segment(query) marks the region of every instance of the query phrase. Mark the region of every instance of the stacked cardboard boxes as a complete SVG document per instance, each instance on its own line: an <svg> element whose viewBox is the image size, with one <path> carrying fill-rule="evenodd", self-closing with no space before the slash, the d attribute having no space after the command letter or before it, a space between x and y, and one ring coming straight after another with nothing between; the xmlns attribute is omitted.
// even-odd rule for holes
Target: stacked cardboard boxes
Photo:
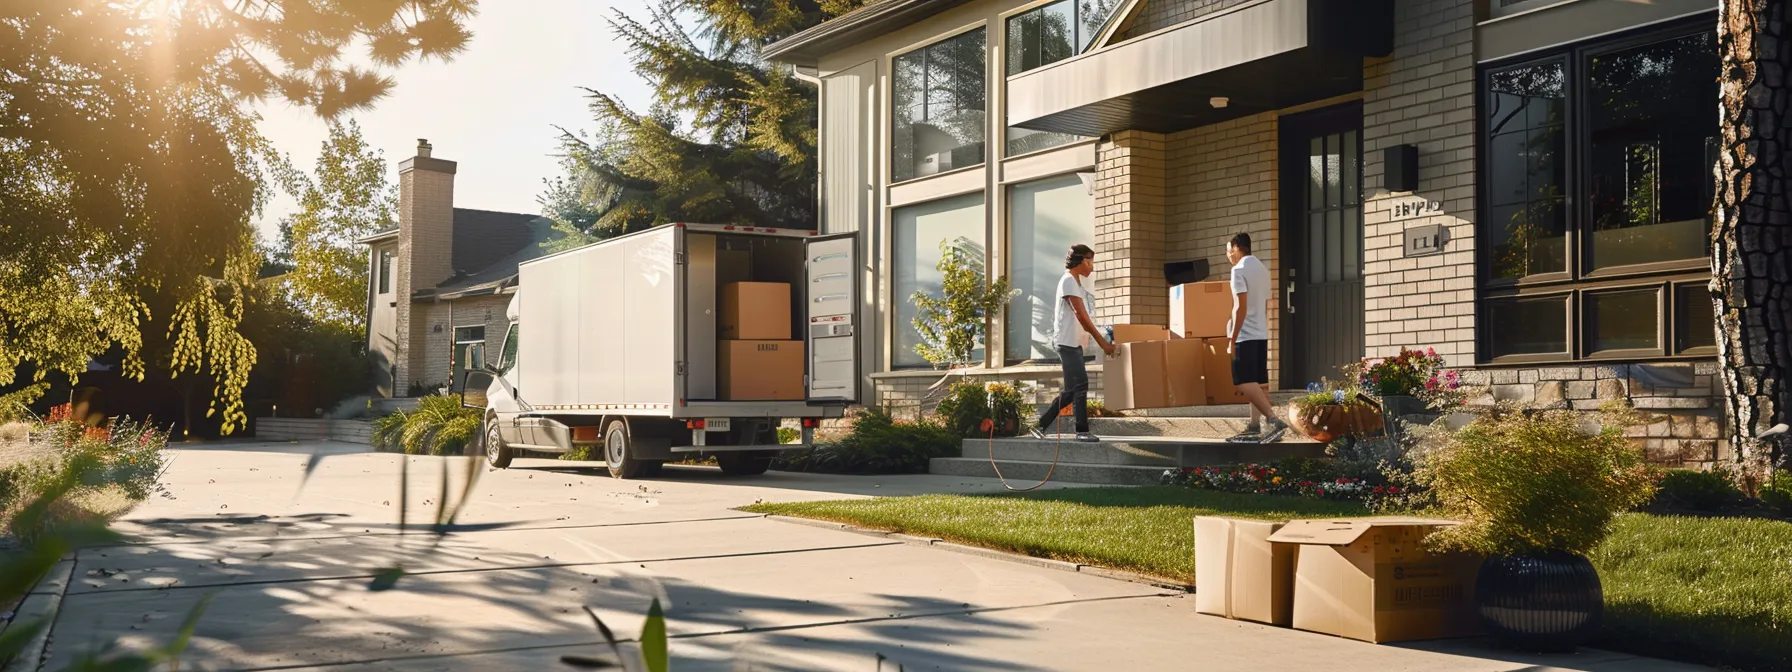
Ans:
<svg viewBox="0 0 1792 672"><path fill-rule="evenodd" d="M803 400L804 346L802 340L792 340L791 289L787 283L741 282L722 285L719 327L718 367L719 397L724 400Z"/></svg>
<svg viewBox="0 0 1792 672"><path fill-rule="evenodd" d="M1233 298L1229 281L1207 281L1174 286L1170 288L1170 330L1175 337L1199 341L1202 345L1207 386L1204 403L1209 405L1247 403L1246 398L1238 392L1230 378L1230 355L1227 329L1234 311Z"/></svg>
<svg viewBox="0 0 1792 672"><path fill-rule="evenodd" d="M1336 520L1301 520L1284 523L1201 517L1195 518L1197 612L1250 620L1378 643L1476 635L1480 626L1473 599L1479 555L1433 553L1421 547L1422 538L1453 521L1395 517Z"/></svg>
<svg viewBox="0 0 1792 672"><path fill-rule="evenodd" d="M1113 332L1116 354L1104 362L1104 404L1111 409L1118 410L1198 405L1204 403L1206 386L1203 369L1204 355L1201 342L1173 337L1164 327L1147 325L1114 325Z"/></svg>

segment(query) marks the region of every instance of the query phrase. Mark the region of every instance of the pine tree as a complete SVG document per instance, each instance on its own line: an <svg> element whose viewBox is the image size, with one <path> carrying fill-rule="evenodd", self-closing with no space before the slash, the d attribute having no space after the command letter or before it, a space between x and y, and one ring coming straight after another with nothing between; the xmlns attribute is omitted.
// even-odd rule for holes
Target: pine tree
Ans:
<svg viewBox="0 0 1792 672"><path fill-rule="evenodd" d="M759 58L759 47L857 7L863 0L663 0L643 23L619 12L610 25L629 45L634 71L653 84L657 98L646 114L633 111L609 94L587 89L598 130L590 137L562 131L567 174L550 183L542 199L544 215L556 220L561 231L584 233L567 239L572 244L678 221L739 224L791 228L816 227L815 161L817 105L813 91L785 67ZM699 29L693 34L677 21L680 14L696 15Z"/></svg>

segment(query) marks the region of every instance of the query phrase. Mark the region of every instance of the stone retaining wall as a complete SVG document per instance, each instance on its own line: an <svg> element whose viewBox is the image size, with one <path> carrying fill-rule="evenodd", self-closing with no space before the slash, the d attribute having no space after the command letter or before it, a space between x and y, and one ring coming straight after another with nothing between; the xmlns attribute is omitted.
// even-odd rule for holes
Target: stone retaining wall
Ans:
<svg viewBox="0 0 1792 672"><path fill-rule="evenodd" d="M309 419L264 417L255 419L254 436L263 439L293 441L319 441L326 440L371 445L371 422L355 420Z"/></svg>

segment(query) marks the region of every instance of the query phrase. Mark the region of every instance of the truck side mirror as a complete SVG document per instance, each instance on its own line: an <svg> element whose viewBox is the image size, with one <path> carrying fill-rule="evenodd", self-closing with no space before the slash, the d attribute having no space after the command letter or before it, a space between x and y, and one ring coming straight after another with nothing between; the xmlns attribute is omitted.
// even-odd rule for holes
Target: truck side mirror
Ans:
<svg viewBox="0 0 1792 672"><path fill-rule="evenodd" d="M486 371L477 370L464 372L460 393L463 407L469 408L484 409L487 404L487 391L493 380L492 374Z"/></svg>

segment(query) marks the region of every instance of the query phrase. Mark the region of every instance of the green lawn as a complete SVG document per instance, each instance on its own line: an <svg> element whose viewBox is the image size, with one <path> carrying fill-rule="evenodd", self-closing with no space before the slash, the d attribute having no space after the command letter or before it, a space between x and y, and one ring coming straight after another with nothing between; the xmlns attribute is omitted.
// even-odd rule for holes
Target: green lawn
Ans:
<svg viewBox="0 0 1792 672"><path fill-rule="evenodd" d="M1601 573L1607 601L1606 627L1596 644L1604 648L1748 670L1792 669L1792 523L1759 519L1701 518L1629 514L1618 519L1611 538L1592 556ZM1177 488L1093 488L1057 490L1014 496L933 496L754 505L743 510L835 521L1069 561L1136 571L1192 584L1194 568L1192 519L1196 514L1279 519L1367 515L1360 505L1311 499L1235 494Z"/></svg>
<svg viewBox="0 0 1792 672"><path fill-rule="evenodd" d="M1311 499L1246 495L1182 488L1150 487L1146 488L1085 488L1045 491L1000 497L933 495L911 497L752 505L743 511L821 519L1023 553L1029 555L1145 573L1192 585L1193 581L1193 516L1218 515L1272 520L1366 515L1360 504Z"/></svg>

